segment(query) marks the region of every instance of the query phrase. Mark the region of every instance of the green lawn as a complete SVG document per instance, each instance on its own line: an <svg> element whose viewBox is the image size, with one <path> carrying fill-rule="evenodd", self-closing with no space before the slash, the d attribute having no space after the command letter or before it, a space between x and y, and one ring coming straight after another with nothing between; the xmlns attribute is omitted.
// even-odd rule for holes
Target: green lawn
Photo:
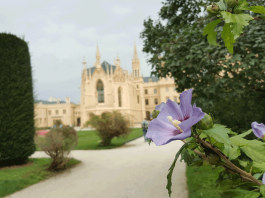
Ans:
<svg viewBox="0 0 265 198"><path fill-rule="evenodd" d="M127 141L131 140L140 136L143 136L143 133L141 128L134 128L132 132L129 134L127 138L113 138L111 142L111 145L106 147L98 146L100 142L99 143L100 139L94 130L88 131L78 131L78 145L72 150L91 150L110 149L115 148L121 146ZM41 151L41 149L37 147L37 151Z"/></svg>
<svg viewBox="0 0 265 198"><path fill-rule="evenodd" d="M29 166L15 167L8 167L0 169L0 198L4 197L15 192L37 183L41 181L49 178L52 176L63 173L65 170L55 172L48 171L44 170L47 169L53 160L50 158L30 158L28 162L32 164L27 165ZM66 169L72 168L76 165L80 163L81 161L75 159L71 159L66 166Z"/></svg>
<svg viewBox="0 0 265 198"><path fill-rule="evenodd" d="M49 178L57 174L64 172L65 170L54 172L48 171L46 170L52 162L52 158L30 158L29 161L31 164L20 166L12 167L0 168L0 198L8 195L44 180ZM78 145L73 150L89 150L108 149L115 148L121 146L126 142L134 139L140 136L144 136L141 128L135 128L128 137L124 138L116 138L112 139L111 145L107 147L100 147L98 146L100 139L96 134L95 131L78 131ZM73 159L66 165L66 169L72 168L75 165L81 162L80 160ZM37 149L39 152L40 150L38 147Z"/></svg>
<svg viewBox="0 0 265 198"><path fill-rule="evenodd" d="M187 172L186 170L187 180L188 190L189 194L189 198L223 198L221 197L230 198L242 198L247 194L250 192L246 190L240 190L240 195L234 195L230 193L224 195L220 195L225 191L230 190L232 185L233 185L233 181L231 180L227 180L221 184L217 186L215 186L215 181L216 181L218 177L218 173L219 173L224 169L220 167L218 167L214 170L212 170L212 167L208 165L204 166L201 166L198 170L197 167L191 167L187 166Z"/></svg>

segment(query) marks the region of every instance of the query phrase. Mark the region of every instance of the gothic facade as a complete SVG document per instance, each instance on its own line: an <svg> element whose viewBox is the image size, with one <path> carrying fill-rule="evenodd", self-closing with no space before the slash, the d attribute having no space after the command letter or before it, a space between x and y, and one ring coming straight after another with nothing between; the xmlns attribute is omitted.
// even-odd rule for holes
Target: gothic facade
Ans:
<svg viewBox="0 0 265 198"><path fill-rule="evenodd" d="M165 102L169 99L179 103L179 95L175 90L174 79L169 77L160 79L156 77L143 77L141 74L141 70L140 63L137 52L136 46L134 43L134 50L132 62L132 73L130 74L121 68L120 60L118 56L113 65L105 61L101 62L101 58L98 45L97 47L96 56L96 61L93 67L86 68L85 58L83 62L83 70L82 74L80 104L75 104L70 102L70 98L66 97L66 101L60 101L60 99L56 99L50 98L49 101L35 101L35 125L38 127L49 127L53 125L55 120L61 120L63 124L68 125L83 126L87 120L89 120L92 115L99 115L116 110L120 111L124 115L128 115L132 123L139 126L144 119L150 120L150 115L156 105Z"/></svg>

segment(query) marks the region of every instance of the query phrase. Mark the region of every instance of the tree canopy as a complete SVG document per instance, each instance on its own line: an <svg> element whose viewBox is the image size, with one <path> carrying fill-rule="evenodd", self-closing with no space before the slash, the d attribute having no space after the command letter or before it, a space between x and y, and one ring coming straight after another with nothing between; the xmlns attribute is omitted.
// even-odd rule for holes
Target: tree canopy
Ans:
<svg viewBox="0 0 265 198"><path fill-rule="evenodd" d="M217 16L209 17L205 11L203 16L198 14L206 10L206 6L214 1L190 0L185 1L179 0L167 0L163 5L159 14L159 20L154 21L150 18L144 21L144 30L140 33L140 38L144 39L144 45L143 52L151 55L148 61L154 71L150 74L159 77L166 77L166 75L170 75L175 78L176 88L178 92L182 92L186 89L193 88L193 102L205 112L211 112L215 117L216 122L227 126L238 133L249 129L253 121L261 122L265 123L265 24L265 20L255 20L249 21L250 25L244 28L243 34L239 36L234 44L234 51L233 56L228 52L221 37L221 32L225 22L219 23L215 29L217 32L217 42L221 46L211 46L207 41L207 36L203 36L203 29L208 23L217 19ZM259 5L264 6L264 1L258 0L247 1L250 6ZM248 10L244 11L252 16L257 16ZM164 26L162 20L167 23ZM226 59L227 55L232 58Z"/></svg>

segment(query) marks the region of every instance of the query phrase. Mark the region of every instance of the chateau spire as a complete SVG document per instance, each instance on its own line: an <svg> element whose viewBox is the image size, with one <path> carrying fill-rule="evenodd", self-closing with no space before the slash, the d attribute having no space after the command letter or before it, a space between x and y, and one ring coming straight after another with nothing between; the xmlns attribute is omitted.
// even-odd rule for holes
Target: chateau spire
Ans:
<svg viewBox="0 0 265 198"><path fill-rule="evenodd" d="M116 66L120 67L120 60L118 55L117 53Z"/></svg>
<svg viewBox="0 0 265 198"><path fill-rule="evenodd" d="M134 41L134 51L133 60L139 60L136 47L136 43Z"/></svg>
<svg viewBox="0 0 265 198"><path fill-rule="evenodd" d="M86 66L85 57L82 58L84 59L82 63L84 64L84 69L86 69Z"/></svg>
<svg viewBox="0 0 265 198"><path fill-rule="evenodd" d="M96 58L96 63L93 65L97 68L98 68L102 67L100 65L100 56L101 58L98 45L97 43L97 47Z"/></svg>
<svg viewBox="0 0 265 198"><path fill-rule="evenodd" d="M134 41L134 53L132 61L132 65L133 77L140 77L140 63L139 58L137 53L136 44Z"/></svg>

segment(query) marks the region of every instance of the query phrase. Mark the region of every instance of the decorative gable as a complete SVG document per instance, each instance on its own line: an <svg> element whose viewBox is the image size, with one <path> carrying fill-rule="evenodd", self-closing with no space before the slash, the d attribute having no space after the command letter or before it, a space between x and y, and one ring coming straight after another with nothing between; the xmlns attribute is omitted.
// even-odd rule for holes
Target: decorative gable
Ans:
<svg viewBox="0 0 265 198"><path fill-rule="evenodd" d="M122 67L117 67L114 74L114 79L113 77L115 83L116 82L123 82L124 84L125 80L125 76L121 68Z"/></svg>

